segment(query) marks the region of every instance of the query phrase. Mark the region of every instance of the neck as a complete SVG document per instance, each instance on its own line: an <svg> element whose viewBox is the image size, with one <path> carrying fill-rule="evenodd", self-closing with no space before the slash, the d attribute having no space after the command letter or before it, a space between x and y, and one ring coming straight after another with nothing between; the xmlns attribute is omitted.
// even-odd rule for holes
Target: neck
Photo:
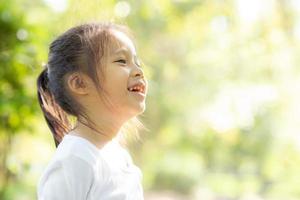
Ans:
<svg viewBox="0 0 300 200"><path fill-rule="evenodd" d="M110 141L119 133L124 122L109 118L108 115L102 115L100 116L90 117L91 122L88 122L86 119L80 118L77 120L77 124L75 126L73 134L72 132L71 134L78 135L82 137L83 137L91 142L99 148L103 147L106 143Z"/></svg>

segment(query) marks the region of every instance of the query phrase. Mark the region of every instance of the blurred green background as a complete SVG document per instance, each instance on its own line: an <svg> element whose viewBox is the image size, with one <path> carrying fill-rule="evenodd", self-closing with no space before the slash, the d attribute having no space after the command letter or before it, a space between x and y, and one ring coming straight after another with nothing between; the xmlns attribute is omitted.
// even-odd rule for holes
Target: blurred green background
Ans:
<svg viewBox="0 0 300 200"><path fill-rule="evenodd" d="M145 64L144 69L149 80L150 88L147 100L147 110L141 118L149 131L142 133L142 141L129 144L134 161L143 170L143 183L146 200L184 200L300 200L300 116L300 0L136 0L124 1L100 0L0 0L0 157L0 200L29 200L36 199L36 185L39 177L55 150L54 142L37 104L35 83L37 76L46 62L49 44L56 36L72 26L89 21L106 20L127 24L134 32L139 54Z"/></svg>

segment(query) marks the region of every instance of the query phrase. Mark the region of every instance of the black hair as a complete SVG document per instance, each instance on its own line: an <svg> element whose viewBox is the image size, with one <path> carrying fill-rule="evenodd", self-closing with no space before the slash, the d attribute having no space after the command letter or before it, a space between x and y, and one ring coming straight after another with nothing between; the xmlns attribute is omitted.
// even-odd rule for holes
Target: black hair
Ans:
<svg viewBox="0 0 300 200"><path fill-rule="evenodd" d="M97 74L97 68L101 71L101 67L97 67L102 65L111 39L111 30L114 29L125 33L130 36L129 30L126 26L113 24L114 23L88 23L77 26L70 29L61 35L51 43L49 50L49 58L45 68L38 77L37 82L37 92L38 100L46 121L52 133L56 147L58 146L65 134L67 134L73 127L69 116L82 117L88 120L88 117L84 109L70 94L66 82L66 78L68 74L79 71L85 73L95 82L97 87L102 88Z"/></svg>

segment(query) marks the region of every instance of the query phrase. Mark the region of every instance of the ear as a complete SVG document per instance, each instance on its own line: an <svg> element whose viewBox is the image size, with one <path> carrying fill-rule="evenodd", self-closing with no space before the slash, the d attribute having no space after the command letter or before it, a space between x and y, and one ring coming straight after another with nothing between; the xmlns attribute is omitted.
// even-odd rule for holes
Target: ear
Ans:
<svg viewBox="0 0 300 200"><path fill-rule="evenodd" d="M86 75L76 72L69 75L68 75L67 79L67 83L68 87L72 93L76 94L77 95L84 95L88 94L89 84L88 86L89 82L87 79Z"/></svg>

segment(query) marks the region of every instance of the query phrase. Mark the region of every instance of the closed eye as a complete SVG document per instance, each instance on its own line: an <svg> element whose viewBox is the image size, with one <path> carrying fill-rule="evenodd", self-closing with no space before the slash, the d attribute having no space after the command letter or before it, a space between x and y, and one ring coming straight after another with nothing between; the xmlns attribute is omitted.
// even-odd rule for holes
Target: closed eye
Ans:
<svg viewBox="0 0 300 200"><path fill-rule="evenodd" d="M115 62L123 64L126 64L128 62L124 59L120 59L115 61L113 62ZM141 68L141 66L142 68L141 63L139 59L135 59L135 64L139 67Z"/></svg>
<svg viewBox="0 0 300 200"><path fill-rule="evenodd" d="M114 62L116 62L124 64L126 64L126 60L124 59L120 59L116 61Z"/></svg>

